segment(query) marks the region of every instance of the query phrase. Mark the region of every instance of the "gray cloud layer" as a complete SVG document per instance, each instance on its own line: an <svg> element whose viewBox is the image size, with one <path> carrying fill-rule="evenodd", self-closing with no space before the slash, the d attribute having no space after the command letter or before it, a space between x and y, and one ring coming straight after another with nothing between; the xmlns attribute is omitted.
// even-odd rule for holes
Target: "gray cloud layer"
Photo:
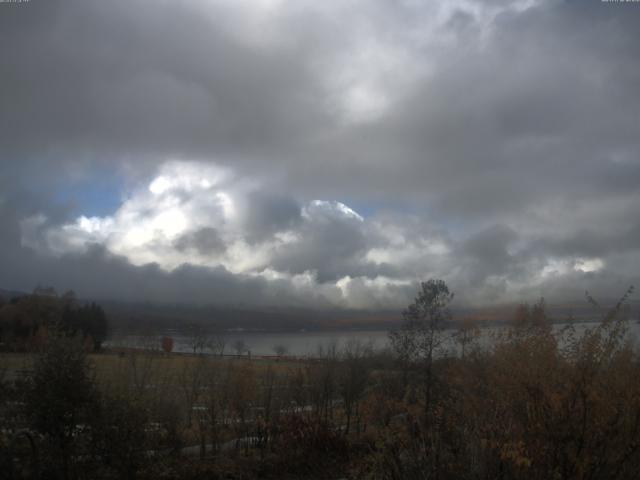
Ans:
<svg viewBox="0 0 640 480"><path fill-rule="evenodd" d="M428 2L214 2L33 0L24 4L0 4L0 207L2 215L0 286L28 288L41 281L86 290L86 295L128 297L133 290L151 299L224 300L320 306L402 305L417 280L433 275L445 277L465 301L486 303L540 295L572 298L587 288L609 296L638 281L640 262L640 93L640 6L596 1ZM112 171L125 180L122 204L147 185L169 161L178 159L227 168L235 179L230 186L238 221L221 221L217 200L199 192L188 207L210 217L170 239L156 239L140 247L154 252L150 261L171 257L188 263L173 270L146 264L140 250L115 246L113 238L77 238L99 244L62 250L83 207L56 198L56 193L95 178L96 172ZM374 213L359 222L333 211L303 216L315 198L339 201ZM254 263L241 267L237 256L246 254ZM301 286L303 275L310 275L310 285Z"/></svg>

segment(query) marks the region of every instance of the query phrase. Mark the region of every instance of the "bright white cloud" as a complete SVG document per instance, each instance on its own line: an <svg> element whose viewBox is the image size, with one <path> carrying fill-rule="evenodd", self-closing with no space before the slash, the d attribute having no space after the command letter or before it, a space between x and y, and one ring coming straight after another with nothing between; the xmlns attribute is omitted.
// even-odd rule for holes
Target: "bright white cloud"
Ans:
<svg viewBox="0 0 640 480"><path fill-rule="evenodd" d="M600 270L604 267L604 263L602 259L596 258L580 258L575 261L574 270L584 272L596 272Z"/></svg>
<svg viewBox="0 0 640 480"><path fill-rule="evenodd" d="M340 217L344 217L357 220L361 222L364 220L362 216L349 207L342 203L337 201L313 200L308 205L303 208L302 213L303 217L312 220L321 216L327 216L332 217L336 216Z"/></svg>
<svg viewBox="0 0 640 480"><path fill-rule="evenodd" d="M424 221L410 215L374 215L366 218L344 203L332 200L314 200L303 203L276 193L256 179L249 181L209 163L170 161L162 165L153 177L134 188L112 215L101 217L80 216L74 222L54 226L41 214L22 220L22 245L55 255L87 252L92 245L98 244L136 266L153 263L169 273L184 265L209 268L223 268L231 274L264 280L270 287L265 295L276 303L284 299L350 308L400 307L410 300L416 283L430 277L444 278L452 284L467 287L462 298L474 303L507 301L547 282L582 274L596 273L604 270L604 260L597 257L552 257L528 253L529 244L508 227L497 227L482 231L468 239L452 239L445 231L426 228Z"/></svg>
<svg viewBox="0 0 640 480"><path fill-rule="evenodd" d="M330 200L314 200L299 206L297 215L286 201L279 200L265 211L263 203L269 204L270 194L261 191L262 186L256 181L248 182L233 175L230 171L195 162L168 161L160 168L154 177L133 189L115 212L107 217L78 217L74 222L50 227L45 216L39 215L23 221L22 232L25 244L54 255L85 252L93 244L103 245L109 252L124 257L133 265L157 264L164 270L171 271L185 264L204 267L223 267L229 272L261 278L274 285L283 285L301 298L321 298L336 306L355 308L401 304L407 300L401 290L414 282L413 275L407 278L394 278L373 272L355 276L347 273L354 265L401 264L411 261L399 248L406 246L402 230L394 225L366 219L344 203ZM319 280L318 271L324 269L325 263L343 271L334 281ZM415 252L422 244L428 253L439 251L436 242L430 246L427 240L420 238L410 251ZM250 222L258 222L268 233L256 238L255 226ZM282 219L281 203L292 220ZM386 246L375 246L381 238ZM309 259L308 269L304 267L307 255ZM274 262L280 264L280 269L272 267ZM372 242L360 245L361 239ZM391 234L394 241L385 240Z"/></svg>

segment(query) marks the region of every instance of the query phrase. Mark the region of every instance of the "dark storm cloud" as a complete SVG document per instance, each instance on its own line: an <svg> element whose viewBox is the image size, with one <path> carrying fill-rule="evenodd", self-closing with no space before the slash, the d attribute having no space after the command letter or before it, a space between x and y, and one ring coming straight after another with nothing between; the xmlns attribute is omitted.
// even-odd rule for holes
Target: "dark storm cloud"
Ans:
<svg viewBox="0 0 640 480"><path fill-rule="evenodd" d="M362 220L351 215L346 215L329 204L316 204L309 207L305 220L296 231L298 237L292 245L286 245L277 251L270 264L276 269L296 274L310 270L317 271L319 282L336 281L346 275L361 275L368 265L363 261L363 257L369 247L377 240L373 232L367 231L367 227Z"/></svg>
<svg viewBox="0 0 640 480"><path fill-rule="evenodd" d="M226 245L216 229L211 227L206 227L183 235L173 242L175 248L181 251L192 249L195 249L200 255L217 254L225 251Z"/></svg>
<svg viewBox="0 0 640 480"><path fill-rule="evenodd" d="M1 137L6 159L58 158L81 163L92 156L159 158L174 154L234 161L257 171L284 166L296 186L320 190L402 192L409 198L426 195L448 213L476 215L524 208L543 190L555 192L562 188L583 188L604 195L620 181L633 190L639 167L612 163L610 157L638 151L637 53L640 37L634 25L640 18L636 9L613 8L593 2L546 2L523 12L501 13L480 42L479 18L468 12L452 12L452 20L464 16L463 26L440 25L434 34L454 34L453 42L438 49L400 40L400 48L434 70L431 75L418 75L384 116L367 125L337 126L321 77L340 73L330 68L317 74L313 63L331 60L342 38L347 49L353 46L347 23L325 18L306 18L295 9L273 20L283 39L273 45L266 39L249 42L250 26L236 19L229 5L163 2L152 7L142 2L35 1L21 8L4 8L0 19L3 90L11 93L3 104ZM388 8L374 3L361 5L368 26L383 28L380 38L405 28L418 29L428 13L401 3ZM296 25L306 21L308 33Z"/></svg>
<svg viewBox="0 0 640 480"><path fill-rule="evenodd" d="M567 235L551 236L532 242L532 248L544 254L551 254L563 257L570 256L600 257L615 254L633 254L640 250L640 224L631 224L614 231L598 231L591 228L585 228Z"/></svg>
<svg viewBox="0 0 640 480"><path fill-rule="evenodd" d="M515 261L513 253L509 251L509 248L517 238L516 232L509 228L501 225L495 225L473 235L464 242L460 251L471 259L474 265L473 274L468 276L471 282L485 279L488 275L502 275L508 272L508 271Z"/></svg>
<svg viewBox="0 0 640 480"><path fill-rule="evenodd" d="M196 288L186 277L214 276L214 285L240 285L258 299L276 283L187 265L169 274L154 267L135 267L97 247L75 256L45 257L21 245L20 221L43 213L43 222L34 227L44 243L51 228L72 222L78 208L54 199L55 192L98 168L125 171L132 184L150 177L168 159L196 160L230 167L240 178L271 178L279 188L255 188L238 201L241 236L256 250L283 233L297 235L298 242L275 250L266 267L294 275L314 271L320 284L348 277L410 279L433 273L475 292L472 299L522 293L582 291L585 282L631 283L638 280L640 232L634 220L640 200L640 62L640 7L599 2L539 1L523 9L520 2L475 1L474 7L434 2L299 3L269 10L256 3L33 0L23 4L0 4L0 203L8 222L0 235L6 286L43 282L81 282L99 293L99 278L112 279L102 290L116 296L124 294L117 277L149 278L148 288L166 292L176 282ZM352 198L361 204L380 204L392 216L380 228L343 216L303 218L303 204L312 199ZM189 232L172 243L175 250L220 255L230 247L218 224L211 224ZM603 263L598 272L576 271L541 275L559 261L572 265L589 260ZM427 246L424 224L443 230L441 251ZM297 298L290 284L278 298ZM403 224L406 212L416 212L414 224ZM349 288L364 301L366 297L355 283ZM383 235L386 230L399 230L399 238ZM352 107L352 97L365 106Z"/></svg>
<svg viewBox="0 0 640 480"><path fill-rule="evenodd" d="M247 235L248 240L252 242L258 242L267 239L276 233L296 226L300 224L302 220L301 213L301 206L293 198L284 195L265 192L252 192L247 197L243 205L241 205L242 213L242 225Z"/></svg>
<svg viewBox="0 0 640 480"><path fill-rule="evenodd" d="M3 90L9 94L2 111L2 139L5 150L15 157L53 156L65 158L71 151L74 157L91 156L165 155L172 152L201 155L252 150L281 140L284 132L294 137L316 120L317 115L305 105L314 95L314 82L303 62L304 55L293 46L276 51L249 45L222 30L229 13L214 5L209 9L191 2L148 2L46 1L35 0L23 8L4 8L0 19Z"/></svg>
<svg viewBox="0 0 640 480"><path fill-rule="evenodd" d="M434 52L436 64L433 74L417 82L412 90L382 121L362 129L360 134L375 148L370 163L389 174L376 176L373 185L383 191L404 189L408 197L424 194L433 201L439 214L469 217L501 216L522 211L536 201L574 195L592 199L623 191L637 193L638 177L637 154L639 143L637 115L640 99L635 86L640 73L634 58L639 52L638 29L632 25L640 20L639 9L613 11L606 6L594 7L575 2L544 2L542 6L517 14L502 15L483 41L475 37L456 45L456 49ZM347 133L343 141L346 150L354 139Z"/></svg>

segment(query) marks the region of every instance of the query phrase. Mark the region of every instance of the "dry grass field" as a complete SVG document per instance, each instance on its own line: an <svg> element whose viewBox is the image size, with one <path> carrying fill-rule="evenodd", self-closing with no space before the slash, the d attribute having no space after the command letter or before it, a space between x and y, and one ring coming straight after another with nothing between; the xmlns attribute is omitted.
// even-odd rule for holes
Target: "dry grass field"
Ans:
<svg viewBox="0 0 640 480"><path fill-rule="evenodd" d="M220 357L209 355L196 355L180 353L167 354L154 351L129 350L119 352L109 351L102 353L93 353L88 355L88 359L98 382L118 381L134 372L144 371L146 375L154 378L161 377L175 380L189 370L196 368L197 364L204 362L208 367L220 367L231 364L237 367L250 367L258 375L268 368L280 372L301 367L305 364L302 360L255 357L249 358ZM32 353L5 353L0 353L0 379L13 379L27 373L32 369L36 354Z"/></svg>

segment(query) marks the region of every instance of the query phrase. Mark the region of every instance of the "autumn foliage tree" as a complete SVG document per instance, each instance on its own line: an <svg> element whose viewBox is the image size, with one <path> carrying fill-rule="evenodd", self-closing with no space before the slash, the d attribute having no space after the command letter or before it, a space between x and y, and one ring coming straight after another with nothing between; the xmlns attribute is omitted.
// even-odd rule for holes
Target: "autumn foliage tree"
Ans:
<svg viewBox="0 0 640 480"><path fill-rule="evenodd" d="M468 479L491 478L514 479L634 479L640 466L640 365L636 348L628 339L625 305L633 291L631 287L612 309L601 309L601 322L585 327L568 324L561 327L553 324L544 301L518 307L510 324L493 336L491 345L465 351L464 357L429 355L444 332L431 332L416 321L416 317L428 319L430 315L405 314L405 329L391 337L398 356L425 373L425 367L432 369L438 394L430 397L429 422L419 425L409 398L395 408L405 411L384 422L366 462L360 465L358 477L404 479L445 478ZM409 311L415 313L422 299L438 297L420 295ZM441 288L444 300L435 304L446 307L448 290ZM412 377L411 382L421 384L425 377ZM588 295L588 301L598 309L598 303ZM376 397L376 405L383 405L383 396ZM460 341L459 334L451 340Z"/></svg>

